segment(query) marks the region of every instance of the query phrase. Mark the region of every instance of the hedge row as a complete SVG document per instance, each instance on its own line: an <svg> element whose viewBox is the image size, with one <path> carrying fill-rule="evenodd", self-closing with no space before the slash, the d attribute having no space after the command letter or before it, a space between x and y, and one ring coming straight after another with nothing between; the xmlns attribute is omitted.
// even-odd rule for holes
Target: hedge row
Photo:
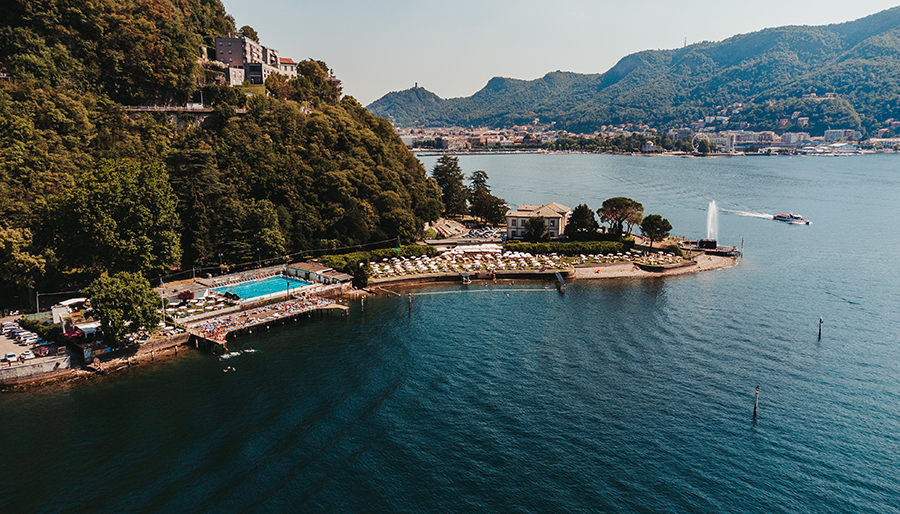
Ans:
<svg viewBox="0 0 900 514"><path fill-rule="evenodd" d="M338 270L346 270L349 263L357 263L361 261L368 262L379 262L383 259L387 259L403 257L413 257L425 255L431 256L437 254L437 250L433 247L426 245L408 245L398 249L396 248L383 249L366 252L358 252L340 255L326 255L318 258L320 263Z"/></svg>
<svg viewBox="0 0 900 514"><path fill-rule="evenodd" d="M623 252L627 251L633 247L633 240L630 239L623 242L617 241L595 241L562 243L558 242L534 243L509 242L505 244L504 250L515 252L523 252L535 254L548 254L555 253L559 255L604 254Z"/></svg>

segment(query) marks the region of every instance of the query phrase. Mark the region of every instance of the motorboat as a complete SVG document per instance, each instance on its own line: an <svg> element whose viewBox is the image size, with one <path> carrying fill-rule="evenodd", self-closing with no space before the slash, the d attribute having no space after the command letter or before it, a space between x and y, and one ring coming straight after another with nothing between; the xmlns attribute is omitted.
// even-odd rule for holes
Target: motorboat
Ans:
<svg viewBox="0 0 900 514"><path fill-rule="evenodd" d="M805 219L801 216L791 212L787 214L783 213L776 214L773 218L775 220L793 224L806 225L811 224L811 221Z"/></svg>

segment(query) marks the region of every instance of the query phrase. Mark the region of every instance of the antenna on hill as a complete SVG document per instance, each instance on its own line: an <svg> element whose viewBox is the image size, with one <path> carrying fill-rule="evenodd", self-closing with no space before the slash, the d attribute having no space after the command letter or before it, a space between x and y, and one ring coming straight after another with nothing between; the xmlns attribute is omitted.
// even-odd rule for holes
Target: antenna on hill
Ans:
<svg viewBox="0 0 900 514"><path fill-rule="evenodd" d="M687 42L687 37L685 37L684 43L684 47L686 48Z"/></svg>

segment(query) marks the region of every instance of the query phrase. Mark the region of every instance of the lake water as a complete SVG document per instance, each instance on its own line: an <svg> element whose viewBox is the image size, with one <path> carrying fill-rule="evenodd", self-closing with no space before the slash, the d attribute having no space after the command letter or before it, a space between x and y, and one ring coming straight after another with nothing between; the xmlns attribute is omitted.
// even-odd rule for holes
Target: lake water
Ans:
<svg viewBox="0 0 900 514"><path fill-rule="evenodd" d="M246 512L898 512L900 493L900 278L897 273L900 233L894 225L900 213L900 157L683 159L580 155L462 156L463 172L487 171L494 193L513 203L586 203L595 210L607 197L628 196L671 221L674 234L705 237L708 202L719 204L719 241L746 250L737 268L664 279L573 282L563 294L544 282L418 288L413 298L379 297L352 304L349 317L315 318L239 339L232 349L256 349L225 361L200 353L79 386L0 395L0 512L179 512L183 511ZM814 222L809 226L786 225L760 216L793 210ZM758 417L752 419L755 386L761 386ZM823 338L817 341L819 315L825 318Z"/></svg>

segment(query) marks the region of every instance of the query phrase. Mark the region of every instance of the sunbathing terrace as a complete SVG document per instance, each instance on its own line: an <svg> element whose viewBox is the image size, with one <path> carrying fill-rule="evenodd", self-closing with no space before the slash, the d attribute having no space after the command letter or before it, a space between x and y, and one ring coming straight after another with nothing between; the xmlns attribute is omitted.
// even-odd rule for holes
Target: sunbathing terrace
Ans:
<svg viewBox="0 0 900 514"><path fill-rule="evenodd" d="M405 277L412 275L476 273L481 272L494 273L498 276L515 274L525 272L542 272L566 270L574 266L589 264L603 265L638 261L643 252L635 251L603 255L583 255L571 257L565 257L552 254L548 255L503 251L501 245L491 244L458 247L444 251L441 255L386 259L381 262L370 262L371 276L375 280Z"/></svg>
<svg viewBox="0 0 900 514"><path fill-rule="evenodd" d="M229 334L247 331L251 332L254 327L265 326L279 322L284 323L289 320L294 320L301 315L309 315L312 311L339 309L344 315L349 309L345 306L325 300L314 295L304 295L299 298L215 317L197 321L188 325L188 332L192 335L213 343L224 345Z"/></svg>

